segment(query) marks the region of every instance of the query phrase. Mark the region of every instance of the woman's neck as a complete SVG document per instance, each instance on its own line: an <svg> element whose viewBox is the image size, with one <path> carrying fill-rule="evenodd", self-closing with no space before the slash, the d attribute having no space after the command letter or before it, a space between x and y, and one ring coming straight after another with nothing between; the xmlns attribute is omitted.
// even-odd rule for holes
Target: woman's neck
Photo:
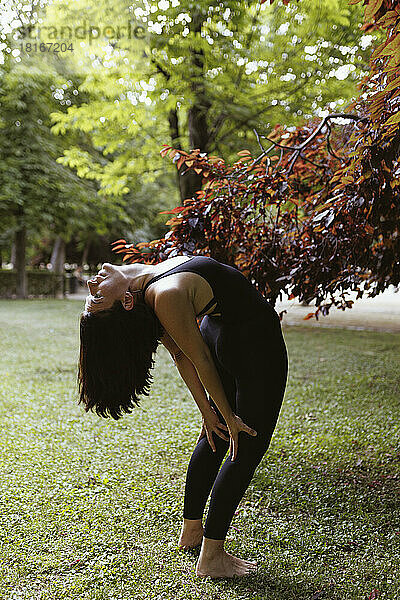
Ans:
<svg viewBox="0 0 400 600"><path fill-rule="evenodd" d="M155 272L154 265L149 265L141 263L132 263L134 264L124 265L120 266L119 268L123 274L127 277L129 284L129 290L134 291L142 289L147 282L149 280L154 276Z"/></svg>

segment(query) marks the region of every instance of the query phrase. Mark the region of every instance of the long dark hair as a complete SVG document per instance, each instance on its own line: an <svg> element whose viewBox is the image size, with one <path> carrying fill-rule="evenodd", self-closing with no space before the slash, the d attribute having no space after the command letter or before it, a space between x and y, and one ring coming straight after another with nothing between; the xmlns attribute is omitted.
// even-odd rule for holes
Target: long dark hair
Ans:
<svg viewBox="0 0 400 600"><path fill-rule="evenodd" d="M120 301L116 301L111 309L92 313L82 313L80 320L80 354L78 374L79 403L83 403L87 413L90 409L103 417L111 417L117 420L125 413L130 413L135 405L139 405L137 394L149 395L149 391L152 380L151 370L154 365L153 355L156 351L164 330L153 310L143 302L136 304L132 311L126 311Z"/></svg>

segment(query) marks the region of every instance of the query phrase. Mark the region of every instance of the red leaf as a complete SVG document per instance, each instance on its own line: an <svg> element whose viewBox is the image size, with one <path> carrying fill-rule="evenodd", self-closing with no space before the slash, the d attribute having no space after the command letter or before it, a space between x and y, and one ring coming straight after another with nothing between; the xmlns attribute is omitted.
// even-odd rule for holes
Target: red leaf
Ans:
<svg viewBox="0 0 400 600"><path fill-rule="evenodd" d="M374 589L370 595L368 600L376 600L377 597L378 599L379 594L379 590L375 589Z"/></svg>
<svg viewBox="0 0 400 600"><path fill-rule="evenodd" d="M167 153L168 153L171 148L172 147L168 146L164 148L160 151L160 155L163 157L165 157Z"/></svg>
<svg viewBox="0 0 400 600"><path fill-rule="evenodd" d="M309 313L302 319L304 320L308 320L315 316L315 313Z"/></svg>

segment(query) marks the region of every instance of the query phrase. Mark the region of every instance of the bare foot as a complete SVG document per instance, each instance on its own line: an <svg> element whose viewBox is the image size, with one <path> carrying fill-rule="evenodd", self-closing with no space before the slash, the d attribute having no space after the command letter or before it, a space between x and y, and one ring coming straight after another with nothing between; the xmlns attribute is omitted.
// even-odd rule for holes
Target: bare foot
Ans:
<svg viewBox="0 0 400 600"><path fill-rule="evenodd" d="M202 524L201 519L195 520L184 519L178 544L178 547L185 550L189 550L198 546L201 544L203 536L203 528Z"/></svg>
<svg viewBox="0 0 400 600"><path fill-rule="evenodd" d="M204 538L200 555L196 567L196 575L200 577L225 577L244 576L257 573L257 563L240 559L230 554L223 549L223 540L211 540Z"/></svg>

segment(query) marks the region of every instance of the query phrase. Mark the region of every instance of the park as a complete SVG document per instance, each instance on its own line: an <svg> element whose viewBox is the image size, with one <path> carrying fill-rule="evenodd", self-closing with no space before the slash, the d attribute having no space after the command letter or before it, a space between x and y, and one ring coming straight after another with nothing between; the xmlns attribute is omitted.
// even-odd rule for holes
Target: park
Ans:
<svg viewBox="0 0 400 600"><path fill-rule="evenodd" d="M0 9L0 329L3 356L0 362L0 598L7 600L395 600L400 593L399 412L400 390L400 110L400 10L395 0L263 0L239 2L90 2L86 0L8 1ZM260 306L262 296L278 319L290 360L283 400L271 439L233 513L225 541L225 551L258 565L250 574L203 577L198 567L211 526L207 524L202 544L187 549L178 544L191 454L208 424L194 385L165 332L173 337L198 375L197 381L223 414L214 375L229 369L222 339L236 329L250 345L231 352L259 365L251 345L263 340L266 358L278 352L276 324L269 330ZM106 281L127 282L117 313L128 322L136 311L164 326L164 343L159 345L138 405L130 394L118 418L95 412L83 375L84 323L101 322L92 306L107 299ZM211 326L218 328L214 371L208 371L184 336L186 304L182 303L182 331L165 314L161 298L179 286L193 300L193 323L209 346ZM166 272L165 260L179 270L145 295L132 284L151 283ZM197 316L211 288L223 312ZM244 448L245 428L236 434L224 412L232 447ZM177 259L190 256L198 266L180 270ZM121 380L127 346L120 335ZM68 40L48 35L70 26ZM126 26L141 35L116 36ZM242 333L257 321L262 333ZM236 282L238 295L222 293ZM87 37L74 36L83 22ZM143 294L127 305L137 290ZM228 315L237 306L237 320Z"/></svg>

